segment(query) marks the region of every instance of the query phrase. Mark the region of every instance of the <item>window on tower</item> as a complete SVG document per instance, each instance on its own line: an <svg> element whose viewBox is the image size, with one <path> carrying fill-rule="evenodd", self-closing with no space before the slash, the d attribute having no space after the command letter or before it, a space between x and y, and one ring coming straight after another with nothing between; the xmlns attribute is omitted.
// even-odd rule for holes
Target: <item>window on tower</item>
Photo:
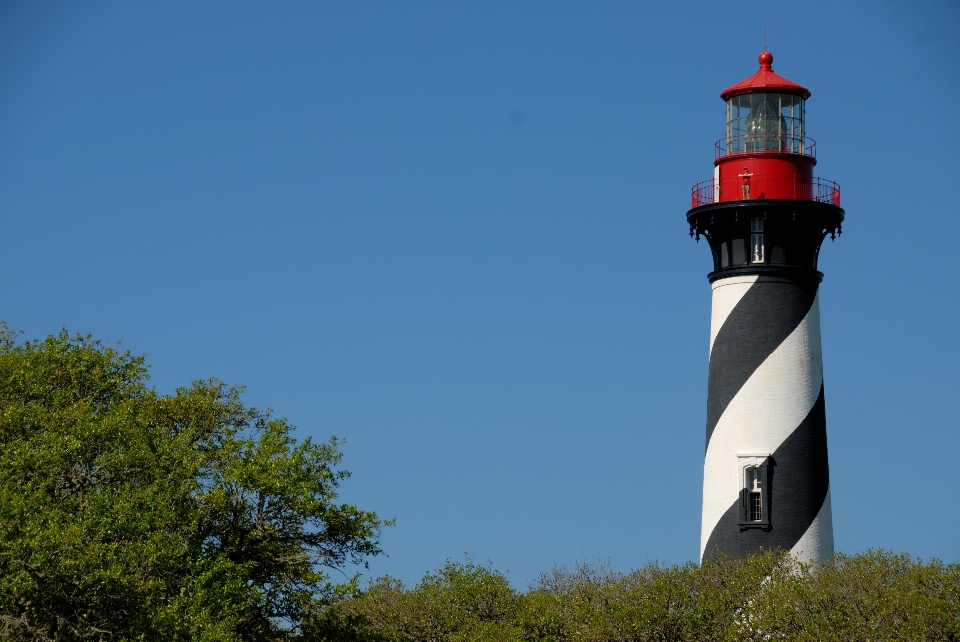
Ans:
<svg viewBox="0 0 960 642"><path fill-rule="evenodd" d="M761 469L760 466L748 469L748 483L747 490L749 495L747 515L748 521L759 522L763 520L763 507Z"/></svg>
<svg viewBox="0 0 960 642"><path fill-rule="evenodd" d="M765 263L764 248L764 222L762 218L751 218L751 263Z"/></svg>
<svg viewBox="0 0 960 642"><path fill-rule="evenodd" d="M771 498L770 489L772 477L772 460L769 454L744 454L738 456L738 465L739 471L742 476L741 505L739 521L740 530L756 529L771 530Z"/></svg>

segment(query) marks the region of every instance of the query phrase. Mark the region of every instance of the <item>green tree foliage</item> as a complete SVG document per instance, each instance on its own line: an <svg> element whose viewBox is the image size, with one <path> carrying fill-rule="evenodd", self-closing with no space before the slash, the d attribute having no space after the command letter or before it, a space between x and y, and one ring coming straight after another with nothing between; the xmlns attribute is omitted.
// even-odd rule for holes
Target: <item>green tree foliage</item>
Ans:
<svg viewBox="0 0 960 642"><path fill-rule="evenodd" d="M212 379L163 397L148 387L145 360L88 338L60 333L43 341L19 342L0 324L0 555L0 631L5 640L283 640L295 635L305 614L338 593L324 569L339 569L380 553L378 538L383 523L374 513L336 502L338 486L349 474L339 468L338 442L294 441L287 421L242 405L239 390Z"/></svg>
<svg viewBox="0 0 960 642"><path fill-rule="evenodd" d="M468 561L464 565L449 560L437 573L429 573L412 589L406 590L401 582L385 577L373 581L366 590L331 604L324 604L305 628L306 638L312 640L416 642L465 642L477 640L503 641L519 639L515 624L518 616L521 596L511 587L504 576L491 569L478 566Z"/></svg>
<svg viewBox="0 0 960 642"><path fill-rule="evenodd" d="M855 640L960 640L960 564L946 565L935 559L925 564L909 556L870 550L867 554L853 556L839 555L829 562L813 566L785 564L792 572L780 575L779 581L767 584L757 598L752 620L740 629L747 639L814 641L828 639Z"/></svg>
<svg viewBox="0 0 960 642"><path fill-rule="evenodd" d="M960 565L946 565L878 551L856 556L840 556L824 564L802 565L781 554L768 552L746 559L712 559L703 565L663 566L655 563L626 575L590 564L543 574L525 594L512 590L504 577L491 569L450 562L410 590L390 578L375 580L365 590L321 606L305 629L311 640L367 642L573 642L700 641L843 640L847 641L960 640Z"/></svg>

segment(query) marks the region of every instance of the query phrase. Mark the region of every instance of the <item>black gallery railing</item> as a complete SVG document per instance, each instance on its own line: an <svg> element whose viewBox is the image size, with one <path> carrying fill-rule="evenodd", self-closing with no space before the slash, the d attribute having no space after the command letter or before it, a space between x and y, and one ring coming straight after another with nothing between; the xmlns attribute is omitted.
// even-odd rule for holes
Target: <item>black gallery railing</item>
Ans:
<svg viewBox="0 0 960 642"><path fill-rule="evenodd" d="M836 182L818 177L785 179L779 176L752 175L747 190L742 182L718 185L716 179L698 182L691 190L691 209L717 202L725 202L741 200L774 199L825 202L840 207L840 187Z"/></svg>

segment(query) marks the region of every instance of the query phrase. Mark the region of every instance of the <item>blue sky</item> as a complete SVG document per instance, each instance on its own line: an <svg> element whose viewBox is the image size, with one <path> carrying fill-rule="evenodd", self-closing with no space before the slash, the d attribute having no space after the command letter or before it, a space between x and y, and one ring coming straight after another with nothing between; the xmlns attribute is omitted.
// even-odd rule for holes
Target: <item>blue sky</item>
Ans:
<svg viewBox="0 0 960 642"><path fill-rule="evenodd" d="M368 575L391 574L412 583L449 557L491 562L519 586L554 565L600 558L623 570L657 560L680 564L698 556L710 306L708 249L689 240L684 217L692 184L712 176L713 142L724 134L721 90L755 72L766 23L775 71L810 88L807 130L818 142L818 173L843 185L844 235L821 252L821 307L835 536L838 550L853 553L877 546L955 562L960 556L960 292L955 244L960 233L960 120L960 10L955 3L449 3L3 2L0 10L0 317L33 338L67 327L148 355L155 386L163 393L209 375L246 387L246 401L290 418L301 436L346 438L344 499L398 520Z"/></svg>

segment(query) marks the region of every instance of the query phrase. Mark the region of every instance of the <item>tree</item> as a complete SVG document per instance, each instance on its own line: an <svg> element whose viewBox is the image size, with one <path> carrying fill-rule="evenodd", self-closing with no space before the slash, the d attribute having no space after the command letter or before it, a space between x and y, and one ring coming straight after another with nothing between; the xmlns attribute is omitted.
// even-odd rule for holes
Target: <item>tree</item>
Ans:
<svg viewBox="0 0 960 642"><path fill-rule="evenodd" d="M319 605L304 627L311 641L348 642L744 642L844 640L870 642L960 640L960 565L877 551L804 565L782 551L766 551L742 558L716 556L699 565L693 563L671 566L653 563L629 573L616 572L607 565L585 563L544 573L523 594L513 590L504 576L493 569L449 562L410 589L388 576L370 582L365 589Z"/></svg>
<svg viewBox="0 0 960 642"><path fill-rule="evenodd" d="M347 478L335 438L323 444L293 440L289 423L241 403L241 391L216 380L201 381L163 397L150 388L144 358L65 331L41 341L21 341L0 323L0 554L0 631L10 640L281 640L296 635L305 612L340 591L326 573L380 554L379 532L388 523L354 506L336 503L338 485Z"/></svg>
<svg viewBox="0 0 960 642"><path fill-rule="evenodd" d="M435 573L428 573L413 589L406 589L402 582L388 577L377 578L365 590L342 596L341 600L321 604L305 626L306 639L317 642L331 641L342 642L518 642L521 628L516 626L520 597L502 573L475 564L468 559L464 564L449 560Z"/></svg>

